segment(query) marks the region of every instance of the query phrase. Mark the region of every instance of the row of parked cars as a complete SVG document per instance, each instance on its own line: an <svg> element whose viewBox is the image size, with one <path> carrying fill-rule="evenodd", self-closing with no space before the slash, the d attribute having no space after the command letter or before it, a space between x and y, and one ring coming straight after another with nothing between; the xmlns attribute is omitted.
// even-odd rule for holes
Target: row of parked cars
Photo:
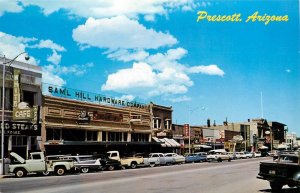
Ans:
<svg viewBox="0 0 300 193"><path fill-rule="evenodd" d="M261 153L259 152L228 152L224 149L220 149L216 150L211 150L208 152L200 152L186 155L186 161L187 163L192 162L201 162L206 161L210 162L213 161L217 161L221 162L225 160L229 161L239 159L246 159L258 157L261 157Z"/></svg>
<svg viewBox="0 0 300 193"><path fill-rule="evenodd" d="M143 154L137 154L133 156L121 157L119 151L110 151L103 155L56 155L44 156L43 152L31 152L28 160L24 159L15 153L11 153L12 160L9 166L9 172L14 173L16 177L21 177L25 176L29 173L39 173L45 175L55 174L58 175L63 175L67 172L76 172L87 173L93 170L95 171L106 170L111 171L115 169L145 167L150 166L150 167L188 163L211 161L217 161L221 162L225 160L229 161L240 158L260 157L259 153L249 153L241 152L229 153L224 150L212 150L208 152L200 152L189 154L185 156L179 155L175 153L151 153L147 155Z"/></svg>

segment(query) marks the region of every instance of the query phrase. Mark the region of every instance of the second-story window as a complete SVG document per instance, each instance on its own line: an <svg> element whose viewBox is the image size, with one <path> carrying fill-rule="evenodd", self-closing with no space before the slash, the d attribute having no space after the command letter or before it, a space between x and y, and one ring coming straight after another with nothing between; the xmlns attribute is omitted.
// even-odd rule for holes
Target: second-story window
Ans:
<svg viewBox="0 0 300 193"><path fill-rule="evenodd" d="M154 119L153 117L153 128L156 129L160 129L161 127L161 119L159 117L155 117Z"/></svg>
<svg viewBox="0 0 300 193"><path fill-rule="evenodd" d="M166 130L170 130L171 128L171 119L165 119L164 124Z"/></svg>

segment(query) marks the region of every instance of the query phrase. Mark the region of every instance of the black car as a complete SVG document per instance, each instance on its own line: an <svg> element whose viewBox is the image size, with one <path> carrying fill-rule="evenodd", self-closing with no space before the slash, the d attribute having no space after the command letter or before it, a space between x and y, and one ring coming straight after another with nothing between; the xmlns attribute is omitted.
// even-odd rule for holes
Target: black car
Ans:
<svg viewBox="0 0 300 193"><path fill-rule="evenodd" d="M113 170L118 169L122 169L122 165L121 164L119 161L108 158L107 155L103 154L99 154L94 156L97 158L100 158L100 162L103 169L106 170L112 171Z"/></svg>

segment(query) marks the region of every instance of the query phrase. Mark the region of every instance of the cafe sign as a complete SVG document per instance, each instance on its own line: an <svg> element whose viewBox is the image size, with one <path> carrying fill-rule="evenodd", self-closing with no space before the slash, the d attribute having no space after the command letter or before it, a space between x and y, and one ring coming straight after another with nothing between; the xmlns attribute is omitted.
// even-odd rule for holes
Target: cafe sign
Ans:
<svg viewBox="0 0 300 193"><path fill-rule="evenodd" d="M18 69L14 69L14 73L13 92L13 120L16 121L24 120L25 121L30 121L34 123L36 123L38 120L38 106L29 107L28 103L24 102L21 102L22 96L22 91L20 82L21 78L21 71Z"/></svg>

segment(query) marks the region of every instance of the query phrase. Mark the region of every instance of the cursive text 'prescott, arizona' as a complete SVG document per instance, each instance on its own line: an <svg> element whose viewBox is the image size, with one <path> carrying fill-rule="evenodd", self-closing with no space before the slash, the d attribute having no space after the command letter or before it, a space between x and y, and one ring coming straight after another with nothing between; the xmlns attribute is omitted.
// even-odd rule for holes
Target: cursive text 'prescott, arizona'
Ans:
<svg viewBox="0 0 300 193"><path fill-rule="evenodd" d="M231 15L210 15L206 12L208 11L198 11L197 23L198 22L205 20L206 20L209 22L242 22L241 13L235 13ZM258 11L257 11L251 15L249 15L245 21L246 23L251 22L261 22L267 25L271 22L288 22L289 18L288 15L270 15L266 14L260 15Z"/></svg>

